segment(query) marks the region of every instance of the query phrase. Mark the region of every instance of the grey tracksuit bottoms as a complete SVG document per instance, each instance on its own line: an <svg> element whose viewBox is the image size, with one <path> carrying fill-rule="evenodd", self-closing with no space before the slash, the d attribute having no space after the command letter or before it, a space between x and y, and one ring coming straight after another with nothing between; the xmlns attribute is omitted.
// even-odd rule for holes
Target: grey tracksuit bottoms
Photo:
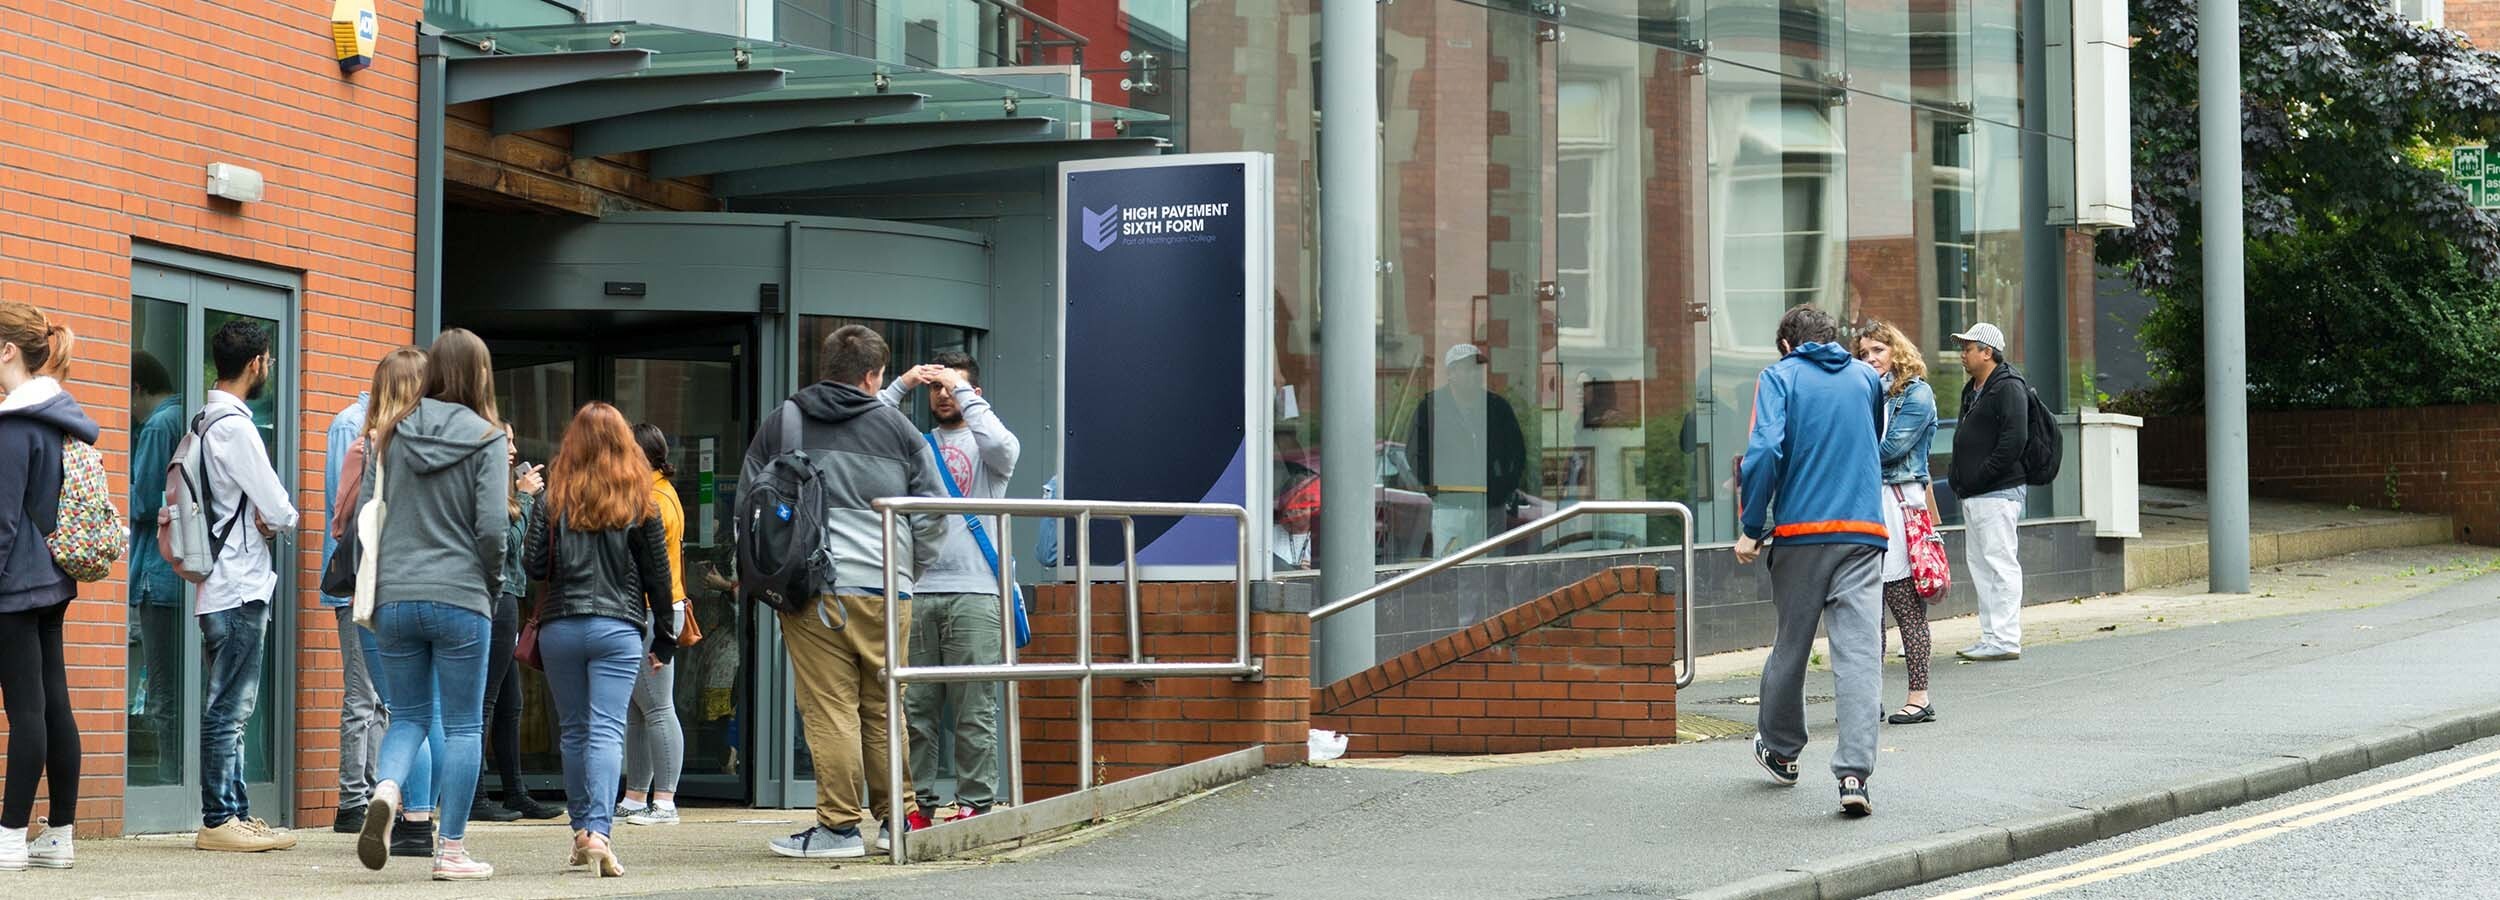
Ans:
<svg viewBox="0 0 2500 900"><path fill-rule="evenodd" d="M1884 548L1848 544L1773 546L1767 552L1777 618L1774 647L1760 679L1759 732L1770 751L1794 759L1808 742L1804 710L1804 678L1818 625L1827 625L1831 666L1836 678L1836 714L1840 741L1830 763L1835 776L1871 777L1877 750L1879 721L1882 714L1881 651L1882 632L1881 571Z"/></svg>

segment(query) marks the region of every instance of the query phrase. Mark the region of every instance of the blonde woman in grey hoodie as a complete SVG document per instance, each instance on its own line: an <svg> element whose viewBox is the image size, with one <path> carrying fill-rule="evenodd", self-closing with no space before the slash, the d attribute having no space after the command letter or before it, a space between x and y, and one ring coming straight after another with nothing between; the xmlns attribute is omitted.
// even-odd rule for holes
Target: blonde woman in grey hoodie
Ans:
<svg viewBox="0 0 2500 900"><path fill-rule="evenodd" d="M360 489L363 501L380 494L388 510L373 562L379 566L374 617L391 725L382 745L371 806L358 842L358 858L368 869L380 870L389 858L388 832L421 745L439 717L445 749L433 758L440 838L431 870L434 880L478 880L492 877L494 867L468 854L464 834L481 765L484 691L494 596L500 585L506 548L511 480L505 467L507 438L494 410L491 359L483 342L467 330L453 329L439 336L428 353L425 398L396 420L376 424L376 476Z"/></svg>

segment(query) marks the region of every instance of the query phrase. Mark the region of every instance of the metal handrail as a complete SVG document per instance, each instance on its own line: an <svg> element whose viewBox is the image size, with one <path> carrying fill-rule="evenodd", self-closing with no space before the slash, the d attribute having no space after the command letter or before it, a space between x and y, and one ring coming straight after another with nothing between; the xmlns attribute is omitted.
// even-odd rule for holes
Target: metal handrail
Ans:
<svg viewBox="0 0 2500 900"><path fill-rule="evenodd" d="M891 826L905 820L904 803L913 797L902 775L908 756L901 720L903 684L1006 681L1003 779L1007 782L1011 804L1023 805L1020 705L1015 685L1024 681L1079 680L1077 790L1093 788L1093 687L1096 677L1260 677L1264 663L1249 656L1251 517L1244 507L1232 504L1111 502L1107 501L900 497L875 500L872 505L880 514L884 548L886 684L890 799L889 824L894 862L908 862L906 829ZM995 665L929 666L894 665L903 636L895 613L899 595L900 561L894 552L899 515L910 513L996 515L996 547L1012 547L1012 515L1075 516L1076 660L1072 663L1019 663L1013 632L1014 588L1011 566L998 566L1003 662ZM1233 580L1236 588L1235 653L1232 662L1147 663L1142 658L1135 517L1223 517L1235 521L1237 550ZM1122 521L1125 546L1123 557L1130 661L1098 664L1093 659L1091 584L1091 523L1097 515Z"/></svg>
<svg viewBox="0 0 2500 900"><path fill-rule="evenodd" d="M1545 529L1583 515L1619 514L1649 516L1673 513L1682 521L1682 590L1678 599L1679 614L1677 628L1681 668L1676 681L1678 688L1688 687L1695 678L1695 659L1692 629L1695 535L1693 512L1683 503L1669 501L1583 501L1511 529L1347 597L1317 607L1308 614L1314 623L1374 600L1435 574L1476 558Z"/></svg>

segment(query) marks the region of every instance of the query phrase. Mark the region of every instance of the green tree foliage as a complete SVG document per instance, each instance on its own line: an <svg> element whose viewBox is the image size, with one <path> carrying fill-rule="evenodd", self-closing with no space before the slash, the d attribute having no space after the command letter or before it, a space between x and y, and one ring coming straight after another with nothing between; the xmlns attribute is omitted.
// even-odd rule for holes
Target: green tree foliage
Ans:
<svg viewBox="0 0 2500 900"><path fill-rule="evenodd" d="M2500 229L2442 169L2445 148L2500 132L2500 56L2473 49L2458 32L2414 26L2375 0L2242 0L2243 134L2251 403L2261 407L2384 406L2486 401L2500 396L2482 379L2460 378L2450 359L2490 359L2500 348L2491 280L2500 276ZM2136 228L2102 236L2101 259L2122 266L2157 303L2140 336L2163 386L2151 408L2192 405L2202 380L2200 183L2197 156L2197 4L2191 0L2132 0L2131 16L2138 42L2132 60Z"/></svg>

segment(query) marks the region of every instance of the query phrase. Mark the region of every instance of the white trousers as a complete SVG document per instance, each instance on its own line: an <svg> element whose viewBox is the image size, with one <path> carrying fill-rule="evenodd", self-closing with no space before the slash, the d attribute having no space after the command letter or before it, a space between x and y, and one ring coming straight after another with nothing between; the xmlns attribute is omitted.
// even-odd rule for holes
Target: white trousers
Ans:
<svg viewBox="0 0 2500 900"><path fill-rule="evenodd" d="M1962 500L1968 565L1978 597L1978 610L1982 634L1977 646L1983 650L2020 651L2021 643L2022 574L2017 551L2017 530L2023 504L2014 500L1973 498Z"/></svg>

